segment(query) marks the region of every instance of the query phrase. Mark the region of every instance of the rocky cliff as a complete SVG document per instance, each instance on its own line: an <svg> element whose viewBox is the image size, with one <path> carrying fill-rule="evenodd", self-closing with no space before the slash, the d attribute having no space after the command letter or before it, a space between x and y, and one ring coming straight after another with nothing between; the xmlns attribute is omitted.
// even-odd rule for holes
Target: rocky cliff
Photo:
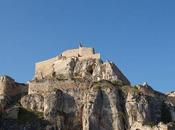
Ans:
<svg viewBox="0 0 175 130"><path fill-rule="evenodd" d="M142 85L131 86L129 81L114 63L110 62L103 62L98 55L98 58L92 48L78 48L80 49L69 50L55 58L42 62L37 63L35 75L33 80L29 81L27 85L17 83L9 77L4 77L0 78L4 82L0 86L1 94L5 94L1 101L1 113L0 128L3 130L175 130L175 96L174 91L168 94L164 94L156 91L146 83ZM18 85L18 89L13 91ZM28 92L26 94L26 87ZM8 101L9 97L11 101ZM14 98L16 96L19 98Z"/></svg>

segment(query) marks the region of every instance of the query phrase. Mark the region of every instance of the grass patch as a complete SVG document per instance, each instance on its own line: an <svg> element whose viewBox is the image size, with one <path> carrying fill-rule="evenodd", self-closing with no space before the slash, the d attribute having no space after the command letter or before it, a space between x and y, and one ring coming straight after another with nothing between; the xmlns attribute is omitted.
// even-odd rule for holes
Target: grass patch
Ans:
<svg viewBox="0 0 175 130"><path fill-rule="evenodd" d="M112 84L115 86L124 86L124 83L120 80L115 80L111 82L113 83Z"/></svg>
<svg viewBox="0 0 175 130"><path fill-rule="evenodd" d="M101 80L101 81L94 82L93 85L94 89L99 89L108 88L112 88L114 85L109 81L105 80Z"/></svg>

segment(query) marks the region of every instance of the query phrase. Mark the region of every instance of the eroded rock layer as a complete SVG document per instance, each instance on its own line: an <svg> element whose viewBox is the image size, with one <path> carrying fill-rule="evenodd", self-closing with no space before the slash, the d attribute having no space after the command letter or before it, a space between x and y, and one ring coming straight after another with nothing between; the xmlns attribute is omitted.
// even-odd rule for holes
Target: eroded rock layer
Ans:
<svg viewBox="0 0 175 130"><path fill-rule="evenodd" d="M44 102L40 101L37 107L35 101L32 106L36 106L36 110L40 111L39 107L43 108L44 117L56 128L62 130L130 130L143 129L152 130L153 128L156 130L171 130L170 127L174 128L172 124L166 124L172 122L173 122L174 110L174 106L169 100L168 96L158 92L154 91L150 86L146 86L140 85L135 87L129 86L121 86L121 84L115 83L105 80L100 81L96 82L91 82L87 80L60 80L55 78L38 81L39 80L31 81L31 85L35 88L37 87L42 88L42 91L30 91L30 97L34 97L38 98L38 94L39 95L44 98ZM30 104L33 103L26 101L24 104L22 101L27 100L29 95L22 97L21 104L28 109L33 109ZM43 105L39 104L43 102ZM28 105L25 104L28 103Z"/></svg>

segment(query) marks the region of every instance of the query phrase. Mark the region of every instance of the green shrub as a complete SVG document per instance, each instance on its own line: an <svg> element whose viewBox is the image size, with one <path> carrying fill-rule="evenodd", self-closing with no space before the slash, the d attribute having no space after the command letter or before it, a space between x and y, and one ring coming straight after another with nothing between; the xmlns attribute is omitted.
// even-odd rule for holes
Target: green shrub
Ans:
<svg viewBox="0 0 175 130"><path fill-rule="evenodd" d="M21 107L20 107L19 111L18 122L20 124L24 124L28 122L35 121L36 119L36 121L44 119L43 118L43 114L44 113L40 112L33 111L29 109L25 109Z"/></svg>
<svg viewBox="0 0 175 130"><path fill-rule="evenodd" d="M137 86L133 86L132 89L133 92L139 92L139 90Z"/></svg>
<svg viewBox="0 0 175 130"><path fill-rule="evenodd" d="M145 124L143 125L147 125L151 127L152 128L158 124L155 122L148 122Z"/></svg>
<svg viewBox="0 0 175 130"><path fill-rule="evenodd" d="M166 124L167 123L171 122L172 120L171 113L166 103L164 102L162 102L161 109L161 121Z"/></svg>
<svg viewBox="0 0 175 130"><path fill-rule="evenodd" d="M124 85L122 81L118 80L114 80L113 82L112 80L112 84L115 86L123 86Z"/></svg>

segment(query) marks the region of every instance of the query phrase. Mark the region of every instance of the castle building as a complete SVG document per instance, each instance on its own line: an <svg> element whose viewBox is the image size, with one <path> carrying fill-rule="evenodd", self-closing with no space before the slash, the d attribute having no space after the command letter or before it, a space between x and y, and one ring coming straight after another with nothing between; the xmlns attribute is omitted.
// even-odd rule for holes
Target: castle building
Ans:
<svg viewBox="0 0 175 130"><path fill-rule="evenodd" d="M60 55L45 61L39 62L35 64L35 78L39 78L40 79L45 77L54 73L55 69L59 69L60 71L64 71L65 68L71 58L74 58L80 61L89 59L93 59L100 60L100 55L99 53L95 53L95 52L94 48L82 47L81 45L79 48L75 49L67 50L65 51Z"/></svg>
<svg viewBox="0 0 175 130"><path fill-rule="evenodd" d="M123 82L125 84L130 84L129 80L125 77L115 64L111 62L103 62L101 59L100 54L95 52L94 48L84 47L82 45L78 47L80 48L67 50L63 52L59 55L51 59L36 63L35 68L35 74L34 79L41 80L39 79L44 79L50 77L57 76L67 79L77 78L88 79L92 81L96 81L105 80L114 81L119 80Z"/></svg>

